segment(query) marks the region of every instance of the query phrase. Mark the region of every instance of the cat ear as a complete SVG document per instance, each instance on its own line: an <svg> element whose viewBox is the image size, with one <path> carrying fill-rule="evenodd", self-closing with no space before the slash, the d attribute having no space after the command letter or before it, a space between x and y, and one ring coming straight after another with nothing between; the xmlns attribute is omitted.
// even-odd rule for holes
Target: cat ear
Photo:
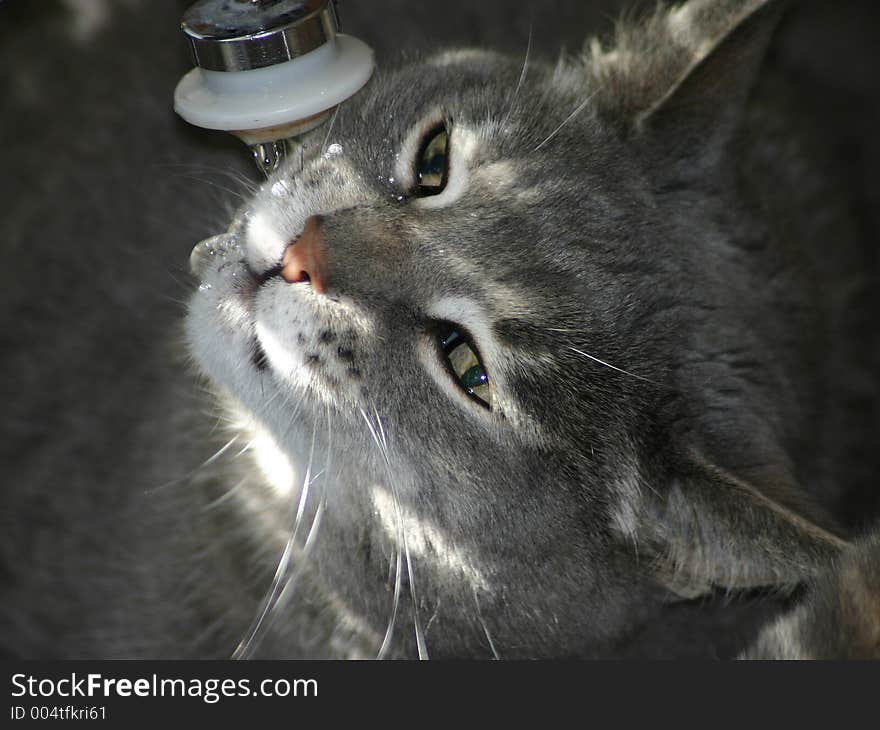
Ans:
<svg viewBox="0 0 880 730"><path fill-rule="evenodd" d="M679 596L692 597L706 593L715 588L736 589L767 587L790 589L819 573L847 543L802 514L806 510L797 510L769 497L753 485L709 462L699 453L691 452L677 469L669 488L660 496L652 492L644 497L636 536L641 554L647 549L655 560L656 578Z"/></svg>
<svg viewBox="0 0 880 730"><path fill-rule="evenodd" d="M748 95L756 79L768 44L785 4L784 0L692 0L680 6L659 11L638 30L619 33L616 46L608 53L595 44L591 53L593 69L603 102L617 121L625 126L625 134L643 144L648 153L668 158L692 160L710 154L716 158L734 132L743 113Z"/></svg>

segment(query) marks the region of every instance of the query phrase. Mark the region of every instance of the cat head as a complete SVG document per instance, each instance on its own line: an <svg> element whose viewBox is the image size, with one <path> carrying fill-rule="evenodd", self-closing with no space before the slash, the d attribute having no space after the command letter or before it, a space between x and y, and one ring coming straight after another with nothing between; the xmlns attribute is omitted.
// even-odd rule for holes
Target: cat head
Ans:
<svg viewBox="0 0 880 730"><path fill-rule="evenodd" d="M737 200L727 184L746 102L779 9L776 2L691 2L620 30L612 44L594 43L584 57L551 65L478 51L452 51L384 73L297 146L221 236L194 252L201 285L190 306L187 335L198 363L237 410L246 412L275 466L271 478L304 498L305 525L319 504L321 525L309 547L308 566L378 643L439 654L589 654L615 640L660 601L722 587L792 586L839 543L803 515L765 395L749 388L723 403L706 401L706 372L688 368L728 340L751 342L736 302L725 288L737 273L720 252L733 235L765 235L759 222L734 220ZM710 376L741 385L735 374L720 368ZM416 631L390 628L397 614Z"/></svg>

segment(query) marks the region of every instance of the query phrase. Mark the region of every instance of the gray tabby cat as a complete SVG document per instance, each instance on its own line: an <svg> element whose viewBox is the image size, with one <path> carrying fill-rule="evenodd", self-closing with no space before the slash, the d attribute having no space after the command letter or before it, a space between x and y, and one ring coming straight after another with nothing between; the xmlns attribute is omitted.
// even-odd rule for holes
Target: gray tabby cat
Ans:
<svg viewBox="0 0 880 730"><path fill-rule="evenodd" d="M237 655L325 652L372 656L594 656L665 603L723 590L792 589L827 566L846 542L829 514L851 483L839 436L850 438L838 357L851 351L850 300L865 254L836 192L833 166L802 116L794 86L770 70L758 74L782 5L771 1L693 0L620 30L611 45L594 42L583 59L527 65L484 51L454 51L379 77L300 147L239 213L227 233L196 248L192 262L201 282L186 320L189 346L265 475L266 486L232 495L250 509L264 546L284 558Z"/></svg>
<svg viewBox="0 0 880 730"><path fill-rule="evenodd" d="M774 0L695 0L620 24L616 35L554 65L523 49L515 56L461 49L382 69L366 88L289 154L288 163L245 200L227 230L193 184L178 192L150 165L169 148L186 159L222 160L203 135L174 126L167 98L184 60L156 52L177 30L157 4L65 2L91 11L64 65L43 50L61 47L66 15L30 31L26 22L0 23L0 49L12 53L9 99L16 111L0 138L17 140L3 157L15 178L2 191L5 259L1 296L4 397L0 502L0 655L27 657L369 657L841 656L876 656L876 543L848 540L878 516L876 227L849 147L853 126L829 126L839 98L786 59L791 33L771 41L783 4ZM163 257L175 260L200 215L219 235L195 249L184 340L206 387L197 389L166 340L172 316ZM17 21L47 4L5 2L0 13ZM426 4L397 3L427 28L437 12ZM360 6L343 7L344 23Z"/></svg>

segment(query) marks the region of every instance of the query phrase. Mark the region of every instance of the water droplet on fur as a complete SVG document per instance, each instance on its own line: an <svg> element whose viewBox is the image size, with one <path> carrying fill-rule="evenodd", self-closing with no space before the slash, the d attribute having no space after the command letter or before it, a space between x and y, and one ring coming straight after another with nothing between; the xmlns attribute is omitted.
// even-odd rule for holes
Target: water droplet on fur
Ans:
<svg viewBox="0 0 880 730"><path fill-rule="evenodd" d="M289 191L289 187L286 181L280 180L272 185L271 190L272 194L276 197L284 197Z"/></svg>
<svg viewBox="0 0 880 730"><path fill-rule="evenodd" d="M251 146L254 159L258 167L267 177L278 168L286 155L286 146L283 140L260 143Z"/></svg>
<svg viewBox="0 0 880 730"><path fill-rule="evenodd" d="M190 268L193 275L199 278L203 276L208 267L210 262L216 257L218 253L225 254L236 244L233 236L226 234L221 234L216 236L206 239L198 243L193 249L190 256Z"/></svg>
<svg viewBox="0 0 880 730"><path fill-rule="evenodd" d="M343 154L343 148L339 143L334 143L329 145L324 155L325 159L329 159Z"/></svg>

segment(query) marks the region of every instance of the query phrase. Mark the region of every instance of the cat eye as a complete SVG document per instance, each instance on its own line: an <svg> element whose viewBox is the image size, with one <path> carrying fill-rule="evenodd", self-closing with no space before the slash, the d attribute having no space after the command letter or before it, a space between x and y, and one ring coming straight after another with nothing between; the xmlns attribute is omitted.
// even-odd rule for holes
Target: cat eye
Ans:
<svg viewBox="0 0 880 730"><path fill-rule="evenodd" d="M435 331L438 345L446 367L457 384L474 400L484 407L490 408L492 404L492 397L487 373L474 344L464 330L449 322L438 322Z"/></svg>
<svg viewBox="0 0 880 730"><path fill-rule="evenodd" d="M431 129L424 137L420 151L416 159L416 173L418 181L417 194L421 197L436 195L443 191L447 183L448 167L448 133L445 125L441 125Z"/></svg>

